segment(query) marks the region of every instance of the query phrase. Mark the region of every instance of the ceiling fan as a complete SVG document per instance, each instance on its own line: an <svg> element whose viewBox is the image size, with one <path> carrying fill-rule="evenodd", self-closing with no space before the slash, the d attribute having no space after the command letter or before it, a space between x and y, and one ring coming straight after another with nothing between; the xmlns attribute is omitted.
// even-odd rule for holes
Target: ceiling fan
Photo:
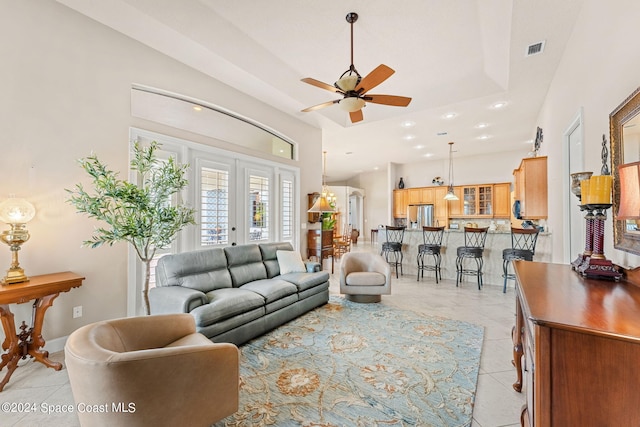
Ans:
<svg viewBox="0 0 640 427"><path fill-rule="evenodd" d="M362 108L369 102L379 104L404 107L409 105L412 98L392 95L381 95L367 94L367 92L380 84L390 77L395 71L384 64L380 65L363 78L356 69L353 63L353 25L358 19L358 13L353 12L346 14L346 20L351 26L351 64L348 70L343 73L333 86L311 78L305 78L301 81L332 92L341 94L344 98L326 102L305 109L301 112L308 112L338 104L345 110L349 112L351 122L355 123L363 120Z"/></svg>

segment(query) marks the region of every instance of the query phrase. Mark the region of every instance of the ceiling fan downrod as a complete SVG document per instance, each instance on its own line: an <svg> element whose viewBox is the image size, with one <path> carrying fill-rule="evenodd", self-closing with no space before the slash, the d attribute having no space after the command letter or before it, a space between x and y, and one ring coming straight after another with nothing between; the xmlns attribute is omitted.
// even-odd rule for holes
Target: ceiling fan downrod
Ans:
<svg viewBox="0 0 640 427"><path fill-rule="evenodd" d="M348 70L346 70L334 84L335 87L344 91L349 92L353 91L360 82L362 78L354 66L353 51L354 53L353 40L353 24L358 20L358 14L354 12L351 12L346 15L346 20L350 25L350 66ZM353 94L349 95L353 97Z"/></svg>

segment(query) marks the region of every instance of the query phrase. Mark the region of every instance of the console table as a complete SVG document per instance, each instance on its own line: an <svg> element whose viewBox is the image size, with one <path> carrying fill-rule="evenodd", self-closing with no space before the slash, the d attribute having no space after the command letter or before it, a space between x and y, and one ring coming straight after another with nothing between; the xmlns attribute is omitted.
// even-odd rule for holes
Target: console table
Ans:
<svg viewBox="0 0 640 427"><path fill-rule="evenodd" d="M516 324L513 335L514 346L513 355L517 372L516 391L526 388L527 402L521 414L521 426L618 426L637 425L640 421L640 407L637 388L640 375L640 287L630 281L617 282L604 280L585 279L571 269L569 265L516 261L514 267L516 278Z"/></svg>
<svg viewBox="0 0 640 427"><path fill-rule="evenodd" d="M29 356L49 367L59 371L63 364L49 360L47 351L41 349L45 343L41 333L46 310L53 304L53 300L62 292L81 286L84 277L71 272L63 272L30 277L29 281L21 283L0 286L0 317L6 340L2 344L3 353L1 357L0 370L6 366L8 370L0 384L0 392L8 382L20 359L25 359ZM19 328L21 333L16 333L14 316L8 305L14 303L18 304L27 302L34 299L32 314L32 325L29 329L24 320Z"/></svg>

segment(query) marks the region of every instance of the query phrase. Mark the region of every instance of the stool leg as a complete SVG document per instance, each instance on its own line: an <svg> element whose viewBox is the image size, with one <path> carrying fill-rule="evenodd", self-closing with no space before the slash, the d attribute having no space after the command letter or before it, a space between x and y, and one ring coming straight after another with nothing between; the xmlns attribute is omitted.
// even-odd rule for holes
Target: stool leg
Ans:
<svg viewBox="0 0 640 427"><path fill-rule="evenodd" d="M510 260L507 259L503 260L503 274L504 280L503 289L503 293L506 293L507 282L508 278L508 267L509 261Z"/></svg>
<svg viewBox="0 0 640 427"><path fill-rule="evenodd" d="M480 291L483 285L483 276L482 272L483 262L483 258L476 258L478 271L477 269L478 287Z"/></svg>
<svg viewBox="0 0 640 427"><path fill-rule="evenodd" d="M459 257L457 257L456 260L456 286L457 288L461 277L460 278L462 266L462 259Z"/></svg>
<svg viewBox="0 0 640 427"><path fill-rule="evenodd" d="M424 263L424 261L422 261L422 268L421 265L421 253L418 253L417 260L418 271L417 272L417 281L419 281L420 277L420 272L423 271Z"/></svg>

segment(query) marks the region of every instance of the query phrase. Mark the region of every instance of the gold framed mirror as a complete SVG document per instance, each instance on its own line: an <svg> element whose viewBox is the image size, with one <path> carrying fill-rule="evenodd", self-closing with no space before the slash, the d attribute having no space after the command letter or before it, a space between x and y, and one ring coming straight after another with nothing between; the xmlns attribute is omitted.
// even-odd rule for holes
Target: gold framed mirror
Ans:
<svg viewBox="0 0 640 427"><path fill-rule="evenodd" d="M632 220L617 220L616 215L618 211L620 200L620 185L618 167L623 164L640 161L640 88L638 88L610 114L610 135L612 170L614 178L613 183L613 201L612 214L614 221L614 247L620 250L640 255L640 231L636 222Z"/></svg>

